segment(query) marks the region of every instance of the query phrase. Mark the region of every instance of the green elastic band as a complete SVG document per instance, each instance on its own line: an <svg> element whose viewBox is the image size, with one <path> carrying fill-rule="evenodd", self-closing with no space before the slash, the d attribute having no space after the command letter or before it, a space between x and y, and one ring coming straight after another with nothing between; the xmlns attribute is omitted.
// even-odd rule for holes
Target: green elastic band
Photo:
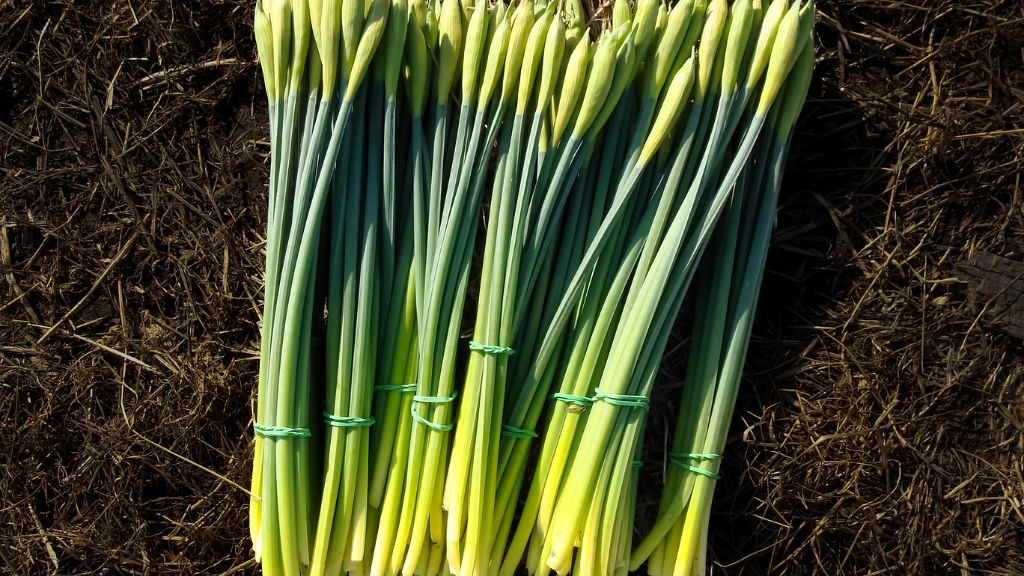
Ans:
<svg viewBox="0 0 1024 576"><path fill-rule="evenodd" d="M721 458L721 454L709 453L693 453L673 452L669 454L670 458L693 460L712 460Z"/></svg>
<svg viewBox="0 0 1024 576"><path fill-rule="evenodd" d="M503 346L478 343L470 340L469 345L470 350L477 351L487 354L496 355L510 355L514 354L514 350L512 348Z"/></svg>
<svg viewBox="0 0 1024 576"><path fill-rule="evenodd" d="M409 384L384 384L375 386L376 391L386 392L390 392L390 391L406 393L415 391L418 386L414 382Z"/></svg>
<svg viewBox="0 0 1024 576"><path fill-rule="evenodd" d="M636 408L647 410L649 406L649 400L646 396L640 395L635 395L608 393L604 392L597 388L593 397L593 401L603 401L608 404L616 406Z"/></svg>
<svg viewBox="0 0 1024 576"><path fill-rule="evenodd" d="M531 430L516 427L506 424L501 426L501 435L507 437L521 439L530 439L538 437L537 433Z"/></svg>
<svg viewBox="0 0 1024 576"><path fill-rule="evenodd" d="M372 417L365 418L349 416L336 416L325 411L323 414L324 419L327 424L333 427L367 427L373 425L376 420Z"/></svg>
<svg viewBox="0 0 1024 576"><path fill-rule="evenodd" d="M270 438L307 438L311 436L310 428L297 428L283 427L254 423L254 431L257 435Z"/></svg>
<svg viewBox="0 0 1024 576"><path fill-rule="evenodd" d="M643 463L641 460L635 460L631 463L634 469L639 469L642 467Z"/></svg>
<svg viewBox="0 0 1024 576"><path fill-rule="evenodd" d="M591 405L594 400L587 396L583 396L572 394L559 392L552 395L552 399L579 406L587 407Z"/></svg>
<svg viewBox="0 0 1024 576"><path fill-rule="evenodd" d="M440 424L429 420L419 415L416 410L416 403L440 404L449 403L454 401L456 394L449 396L438 396L414 395L412 404L410 408L413 420L437 432L446 432L452 430L454 425L453 423L445 424Z"/></svg>
<svg viewBox="0 0 1024 576"><path fill-rule="evenodd" d="M686 460L692 460L709 461L721 458L721 455L710 453L670 453L669 458L670 462L678 466L687 470L716 480L720 479L720 475L715 472L707 470L703 468L689 464Z"/></svg>

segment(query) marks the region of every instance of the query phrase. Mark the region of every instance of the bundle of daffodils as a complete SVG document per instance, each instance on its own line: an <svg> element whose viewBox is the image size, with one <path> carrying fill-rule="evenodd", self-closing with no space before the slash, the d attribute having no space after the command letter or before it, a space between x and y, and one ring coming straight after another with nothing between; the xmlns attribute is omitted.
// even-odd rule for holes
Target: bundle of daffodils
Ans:
<svg viewBox="0 0 1024 576"><path fill-rule="evenodd" d="M529 573L624 574L646 563L649 574L703 574L710 503L738 388L791 133L808 88L813 58L813 4L778 0L681 0L670 7L655 0L615 3L609 27L594 38L580 1L463 4L450 0L259 0L254 27L269 101L271 156L264 308L251 505L251 536L265 574L514 574L524 566ZM669 334L690 286L697 315L672 452L657 521L641 542L633 542L637 473L649 400Z"/></svg>

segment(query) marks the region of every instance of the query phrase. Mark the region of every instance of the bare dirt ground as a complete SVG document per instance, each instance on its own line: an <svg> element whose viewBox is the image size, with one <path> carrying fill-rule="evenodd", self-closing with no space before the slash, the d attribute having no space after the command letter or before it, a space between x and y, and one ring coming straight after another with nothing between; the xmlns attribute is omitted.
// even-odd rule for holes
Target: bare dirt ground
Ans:
<svg viewBox="0 0 1024 576"><path fill-rule="evenodd" d="M818 61L815 84L794 145L747 370L716 501L710 546L716 574L1024 574L1024 352L1020 264L1024 259L1024 6L1017 0L819 0ZM0 572L10 574L255 574L247 534L247 495L251 442L250 416L256 377L268 149L265 108L252 34L250 0L175 1L0 0ZM663 446L682 374L680 352L667 358L661 394L669 407L651 415L643 492L656 494ZM637 523L642 530L657 504L641 499Z"/></svg>

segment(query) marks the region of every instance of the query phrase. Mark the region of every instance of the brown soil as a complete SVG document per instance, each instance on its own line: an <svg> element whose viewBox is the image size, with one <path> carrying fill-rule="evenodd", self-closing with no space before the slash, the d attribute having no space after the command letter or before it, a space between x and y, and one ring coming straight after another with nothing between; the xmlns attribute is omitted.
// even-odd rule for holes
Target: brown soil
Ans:
<svg viewBox="0 0 1024 576"><path fill-rule="evenodd" d="M247 536L247 494L257 352L268 150L264 100L252 36L250 0L132 2L0 0L0 572L12 574L156 574L255 573ZM719 574L1024 574L1024 343L987 311L994 298L973 293L963 267L982 252L1024 262L1024 8L1018 0L819 0L819 60L815 84L794 144L747 371L712 520L710 550ZM649 430L645 494L656 494L659 462L672 410L656 411ZM683 352L671 353L659 393L670 405L677 400ZM639 524L649 521L654 504L648 496L640 502Z"/></svg>

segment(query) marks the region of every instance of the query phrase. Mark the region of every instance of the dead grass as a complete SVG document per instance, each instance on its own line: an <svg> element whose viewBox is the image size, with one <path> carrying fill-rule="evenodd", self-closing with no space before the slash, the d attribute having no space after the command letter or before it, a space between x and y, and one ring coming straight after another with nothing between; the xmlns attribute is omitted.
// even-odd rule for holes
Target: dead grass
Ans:
<svg viewBox="0 0 1024 576"><path fill-rule="evenodd" d="M15 574L153 574L252 573L245 516L250 461L249 415L255 379L266 161L265 109L252 45L250 1L129 2L0 0L0 348L0 572ZM1019 179L1024 163L1024 8L1015 0L820 0L818 77L794 149L749 364L747 393L740 399L711 530L716 574L1020 574L1024 561L1024 354L1022 343L989 323L959 281L957 266L979 250L1024 261L1024 200ZM671 410L650 424L648 462L656 461ZM679 354L667 363L665 399L677 398Z"/></svg>

